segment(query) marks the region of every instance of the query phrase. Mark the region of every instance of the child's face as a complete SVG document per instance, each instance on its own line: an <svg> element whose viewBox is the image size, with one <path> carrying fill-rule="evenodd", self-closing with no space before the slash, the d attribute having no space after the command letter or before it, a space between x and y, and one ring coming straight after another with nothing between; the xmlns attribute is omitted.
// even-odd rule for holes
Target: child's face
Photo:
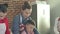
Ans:
<svg viewBox="0 0 60 34"><path fill-rule="evenodd" d="M32 9L25 9L27 10L23 10L22 13L25 18L29 17L31 15L32 11Z"/></svg>
<svg viewBox="0 0 60 34"><path fill-rule="evenodd" d="M31 24L27 24L26 27L27 31L29 32L33 32L33 30L35 27L35 26Z"/></svg>
<svg viewBox="0 0 60 34"><path fill-rule="evenodd" d="M0 19L3 19L7 14L7 13L0 12Z"/></svg>

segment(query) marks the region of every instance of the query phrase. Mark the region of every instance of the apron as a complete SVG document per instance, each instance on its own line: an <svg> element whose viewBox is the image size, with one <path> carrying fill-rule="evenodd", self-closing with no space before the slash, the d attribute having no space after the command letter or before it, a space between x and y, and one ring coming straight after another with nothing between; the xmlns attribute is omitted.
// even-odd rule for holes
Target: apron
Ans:
<svg viewBox="0 0 60 34"><path fill-rule="evenodd" d="M5 34L6 30L6 24L4 23L0 23L0 34Z"/></svg>
<svg viewBox="0 0 60 34"><path fill-rule="evenodd" d="M19 23L20 25L23 24L22 21L23 19L21 14L20 13L19 19ZM28 34L26 30L24 29L26 33L27 34ZM21 33L20 32L20 34L21 34Z"/></svg>

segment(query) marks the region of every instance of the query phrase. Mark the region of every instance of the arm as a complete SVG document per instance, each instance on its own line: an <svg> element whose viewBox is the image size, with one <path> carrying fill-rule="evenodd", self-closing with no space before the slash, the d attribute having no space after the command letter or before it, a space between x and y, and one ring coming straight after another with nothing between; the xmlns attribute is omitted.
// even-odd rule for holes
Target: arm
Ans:
<svg viewBox="0 0 60 34"><path fill-rule="evenodd" d="M12 33L15 34L19 34L20 33L19 29L20 31L19 27L19 25L18 21L19 23L19 18L18 17L20 16L15 16L13 20L12 29Z"/></svg>
<svg viewBox="0 0 60 34"><path fill-rule="evenodd" d="M7 17L5 20L6 24L6 30L5 34L10 34L9 26Z"/></svg>

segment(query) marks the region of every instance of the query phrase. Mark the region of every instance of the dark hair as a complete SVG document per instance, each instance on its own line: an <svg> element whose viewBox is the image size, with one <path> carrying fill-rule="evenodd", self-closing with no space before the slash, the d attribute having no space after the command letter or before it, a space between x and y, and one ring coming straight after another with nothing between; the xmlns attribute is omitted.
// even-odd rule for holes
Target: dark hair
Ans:
<svg viewBox="0 0 60 34"><path fill-rule="evenodd" d="M4 12L3 13L7 12L8 4L0 4L0 12Z"/></svg>
<svg viewBox="0 0 60 34"><path fill-rule="evenodd" d="M29 1L25 1L23 5L22 6L22 10L31 9L31 7L29 3L27 2Z"/></svg>
<svg viewBox="0 0 60 34"><path fill-rule="evenodd" d="M25 26L27 24L31 24L35 26L35 21L33 20L28 20L25 22Z"/></svg>

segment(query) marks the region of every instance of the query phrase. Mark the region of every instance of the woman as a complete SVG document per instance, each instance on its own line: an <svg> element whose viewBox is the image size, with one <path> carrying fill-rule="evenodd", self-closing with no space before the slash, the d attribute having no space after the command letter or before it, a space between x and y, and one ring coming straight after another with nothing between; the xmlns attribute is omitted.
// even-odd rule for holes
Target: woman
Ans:
<svg viewBox="0 0 60 34"><path fill-rule="evenodd" d="M30 4L28 3L30 2L25 1L23 5L22 6L22 10L20 14L15 16L13 20L12 30L13 34L20 34L20 24L26 24L25 21L30 20L31 20L31 17L30 16L32 12L32 8ZM37 34L39 34L37 30L35 29L34 28L34 33Z"/></svg>

